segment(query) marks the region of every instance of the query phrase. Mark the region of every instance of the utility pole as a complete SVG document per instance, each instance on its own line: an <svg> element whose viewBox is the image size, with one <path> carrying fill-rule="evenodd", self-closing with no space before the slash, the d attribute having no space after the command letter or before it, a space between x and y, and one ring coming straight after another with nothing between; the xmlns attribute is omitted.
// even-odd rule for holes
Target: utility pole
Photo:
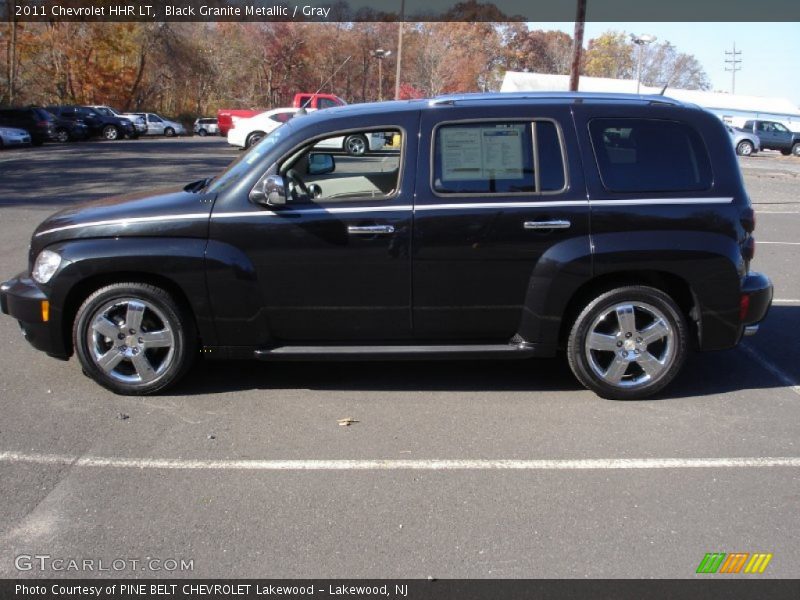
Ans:
<svg viewBox="0 0 800 600"><path fill-rule="evenodd" d="M586 10L586 0L577 0L576 19L574 33L574 43L569 87L570 91L578 91L582 47L583 41Z"/></svg>
<svg viewBox="0 0 800 600"><path fill-rule="evenodd" d="M732 73L732 83L731 94L735 94L735 80L736 72L740 70L742 61L739 57L743 53L736 50L735 42L733 42L733 51L725 51L726 58L725 60L725 64L730 66L730 68L726 67L725 70Z"/></svg>
<svg viewBox="0 0 800 600"><path fill-rule="evenodd" d="M394 99L399 100L401 80L401 66L403 46L404 13L405 0L401 0L401 4L400 17L398 25L398 44L396 62L396 69L395 86Z"/></svg>

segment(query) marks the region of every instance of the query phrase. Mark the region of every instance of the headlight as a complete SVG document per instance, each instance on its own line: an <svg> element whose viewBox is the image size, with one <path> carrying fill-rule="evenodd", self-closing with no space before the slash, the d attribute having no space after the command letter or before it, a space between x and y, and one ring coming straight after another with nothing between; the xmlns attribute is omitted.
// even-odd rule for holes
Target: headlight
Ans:
<svg viewBox="0 0 800 600"><path fill-rule="evenodd" d="M50 280L60 266L61 258L59 254L49 250L43 250L37 257L32 272L32 277L39 283L45 284Z"/></svg>

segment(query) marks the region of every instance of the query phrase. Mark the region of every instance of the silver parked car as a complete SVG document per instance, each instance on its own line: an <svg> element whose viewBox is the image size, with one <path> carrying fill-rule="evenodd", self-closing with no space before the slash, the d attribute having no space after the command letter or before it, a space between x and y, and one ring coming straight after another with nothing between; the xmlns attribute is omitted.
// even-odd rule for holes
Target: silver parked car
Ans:
<svg viewBox="0 0 800 600"><path fill-rule="evenodd" d="M731 126L726 124L725 126L730 136L737 155L744 156L749 156L759 151L760 151L760 142L758 137L751 133L734 128Z"/></svg>
<svg viewBox="0 0 800 600"><path fill-rule="evenodd" d="M200 118L195 120L193 128L194 133L201 136L212 135L219 135L218 118Z"/></svg>
<svg viewBox="0 0 800 600"><path fill-rule="evenodd" d="M0 148L15 146L27 146L31 145L31 137L28 131L22 129L3 126L0 126Z"/></svg>
<svg viewBox="0 0 800 600"><path fill-rule="evenodd" d="M182 124L162 117L154 113L130 113L135 115L145 117L147 126L147 135L163 135L167 137L172 137L178 135L186 135L186 130Z"/></svg>

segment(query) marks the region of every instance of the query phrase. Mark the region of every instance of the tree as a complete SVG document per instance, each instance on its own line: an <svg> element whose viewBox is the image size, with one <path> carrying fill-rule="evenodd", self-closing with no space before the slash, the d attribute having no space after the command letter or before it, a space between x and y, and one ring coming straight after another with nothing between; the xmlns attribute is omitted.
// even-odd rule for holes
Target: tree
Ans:
<svg viewBox="0 0 800 600"><path fill-rule="evenodd" d="M706 90L710 89L710 83L707 75L699 62L694 56L679 52L670 42L663 42L646 48L643 54L641 78L643 84L658 87L667 85L678 88Z"/></svg>
<svg viewBox="0 0 800 600"><path fill-rule="evenodd" d="M628 42L625 32L609 31L596 38L589 41L587 50L585 54L584 74L588 76L612 78L617 79L634 79L636 74L636 62L634 54L634 44Z"/></svg>
<svg viewBox="0 0 800 600"><path fill-rule="evenodd" d="M534 72L552 74L569 74L573 40L571 36L563 32L538 30L530 31L522 24L515 24L505 29L503 39L505 53L504 60L506 66L509 70Z"/></svg>

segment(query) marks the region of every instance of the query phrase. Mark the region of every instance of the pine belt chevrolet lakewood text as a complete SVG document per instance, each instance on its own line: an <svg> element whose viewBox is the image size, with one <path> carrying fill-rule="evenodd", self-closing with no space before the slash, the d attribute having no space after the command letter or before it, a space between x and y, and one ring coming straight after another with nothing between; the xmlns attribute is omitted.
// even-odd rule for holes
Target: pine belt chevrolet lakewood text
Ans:
<svg viewBox="0 0 800 600"><path fill-rule="evenodd" d="M676 376L690 350L729 349L757 329L773 301L770 279L752 271L754 216L725 126L711 113L661 97L571 94L450 95L429 101L390 102L332 108L294 118L271 133L218 176L154 194L123 196L63 210L44 221L32 235L28 271L1 285L2 311L17 319L31 345L63 360L76 353L84 371L102 385L120 394L150 394L164 389L184 375L195 357L235 359L516 358L551 356L564 349L577 380L604 398L642 398L660 390ZM381 149L353 157L329 141L352 135L383 136Z"/></svg>

